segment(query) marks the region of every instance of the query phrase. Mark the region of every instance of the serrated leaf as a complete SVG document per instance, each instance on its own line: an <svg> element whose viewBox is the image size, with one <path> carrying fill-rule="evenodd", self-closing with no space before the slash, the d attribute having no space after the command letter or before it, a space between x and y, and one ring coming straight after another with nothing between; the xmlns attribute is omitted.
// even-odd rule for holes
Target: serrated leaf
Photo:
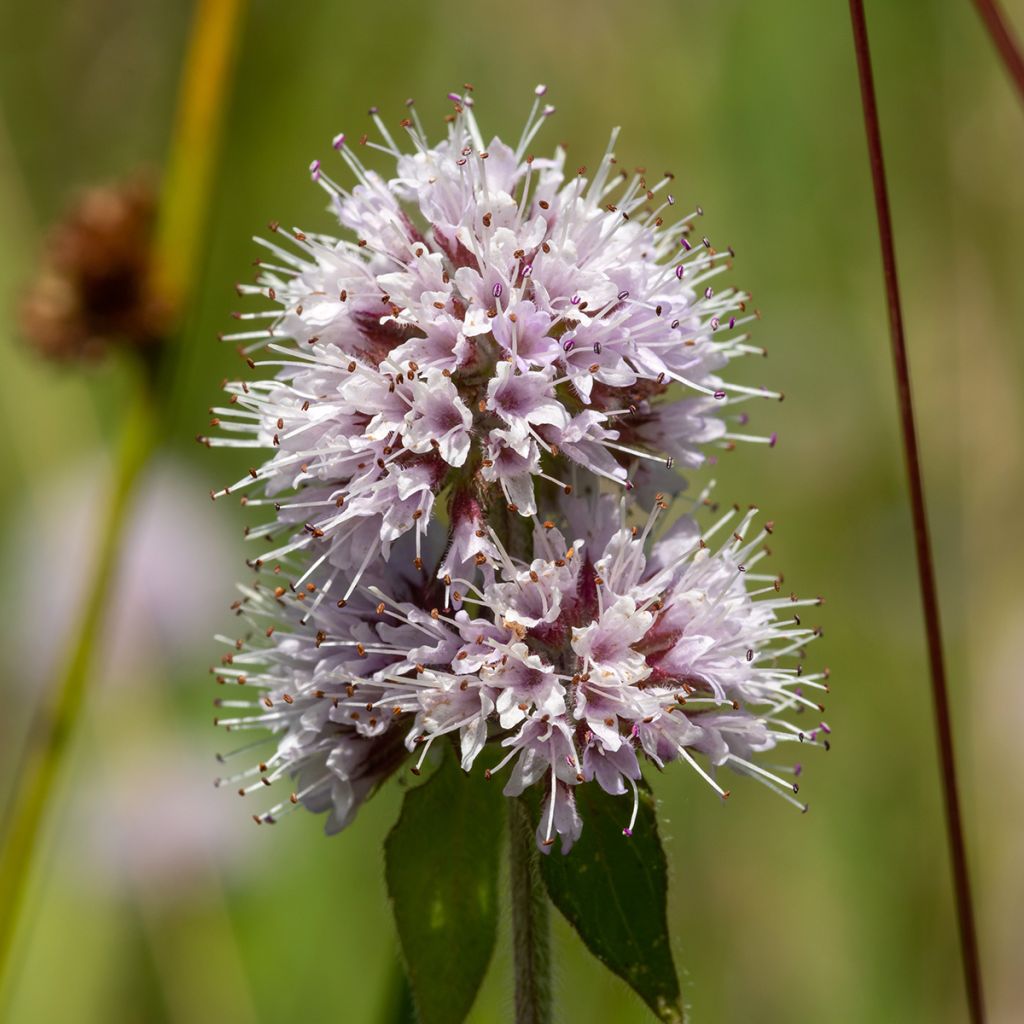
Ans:
<svg viewBox="0 0 1024 1024"><path fill-rule="evenodd" d="M498 915L497 877L504 818L504 801L498 790L487 784L481 773L465 774L449 755L428 782L407 793L399 819L385 842L386 879L409 981L421 1024L458 1024L467 1016L491 959L495 942Z"/></svg>
<svg viewBox="0 0 1024 1024"><path fill-rule="evenodd" d="M608 796L596 783L574 787L578 809L584 824L581 838L566 856L556 850L541 858L541 872L553 903L571 924L592 953L633 988L662 1022L678 1024L684 1020L680 989L671 950L666 910L667 888L667 866L658 831L653 798L647 787L641 788L639 813L631 837L623 836L623 825L629 814L629 798Z"/></svg>

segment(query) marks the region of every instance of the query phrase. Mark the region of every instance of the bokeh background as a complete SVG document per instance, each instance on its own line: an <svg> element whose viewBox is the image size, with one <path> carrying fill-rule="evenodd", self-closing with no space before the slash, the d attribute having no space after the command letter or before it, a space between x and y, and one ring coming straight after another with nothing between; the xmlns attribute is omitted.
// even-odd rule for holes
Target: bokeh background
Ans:
<svg viewBox="0 0 1024 1024"><path fill-rule="evenodd" d="M680 201L704 205L703 231L738 250L733 281L752 291L764 317L755 334L771 355L740 368L740 378L785 390L786 402L757 407L757 425L780 433L778 448L742 447L713 468L720 499L759 503L777 523L774 561L795 588L827 595L813 657L833 669L832 752L806 759L806 817L748 782L723 806L687 771L656 780L672 871L671 922L693 1021L953 1022L965 1019L909 520L898 437L879 261L846 3L635 0L628 5L530 0L509 5L252 1L244 26L189 338L188 384L136 497L95 680L38 857L5 1011L12 1021L393 1022L396 943L382 879L381 845L402 797L391 782L345 834L326 840L319 819L300 813L273 830L253 828L246 803L210 785L224 737L211 727L213 632L231 627L227 608L246 553L239 511L206 495L245 469L237 458L193 443L237 356L215 336L230 326L235 282L251 277L252 237L270 220L327 230L322 194L305 172L338 130L360 133L371 102L394 124L412 94L426 123L440 127L447 90L472 81L485 130L516 135L539 81L560 110L542 138L568 143L571 161L595 165L612 124L622 124L621 161L675 170ZM1019 738L1024 714L1022 557L1024 114L967 0L868 3L949 657L962 788L992 1020L1024 1018L1024 756ZM0 792L17 783L10 771L29 713L55 672L89 568L129 378L116 360L86 370L45 365L18 338L14 308L32 275L44 230L81 188L163 162L192 6L113 0L5 0L0 9L0 412L0 548L3 570ZM559 1020L631 1022L649 1019L639 1002L557 926ZM506 934L470 1021L476 1024L510 1019L509 942ZM1006 2L1011 18L1024 30L1024 2Z"/></svg>

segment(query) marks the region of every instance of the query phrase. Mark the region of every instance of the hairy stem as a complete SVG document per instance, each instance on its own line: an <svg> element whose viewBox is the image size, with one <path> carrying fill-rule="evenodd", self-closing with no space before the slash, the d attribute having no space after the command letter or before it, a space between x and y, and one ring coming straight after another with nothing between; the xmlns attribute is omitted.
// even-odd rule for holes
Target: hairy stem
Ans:
<svg viewBox="0 0 1024 1024"><path fill-rule="evenodd" d="M540 872L534 829L529 810L521 799L509 800L509 854L513 933L515 984L515 1024L551 1024L550 945L550 907Z"/></svg>
<svg viewBox="0 0 1024 1024"><path fill-rule="evenodd" d="M1024 101L1024 55L997 0L973 0L975 6L1007 71L1011 77L1020 95L1021 100Z"/></svg>
<svg viewBox="0 0 1024 1024"><path fill-rule="evenodd" d="M938 598L912 398L909 363L906 349L892 226L863 0L849 0L881 248L904 453L908 478L921 598L923 607L941 775L961 946L961 956L971 1021L981 1024L985 1018L980 965L957 781Z"/></svg>

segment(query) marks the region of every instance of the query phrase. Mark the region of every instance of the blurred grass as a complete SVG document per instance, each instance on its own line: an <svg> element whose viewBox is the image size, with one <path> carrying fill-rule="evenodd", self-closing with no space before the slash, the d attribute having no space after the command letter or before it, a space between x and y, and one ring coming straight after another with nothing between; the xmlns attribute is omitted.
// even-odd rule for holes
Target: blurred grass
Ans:
<svg viewBox="0 0 1024 1024"><path fill-rule="evenodd" d="M810 657L833 668L833 751L805 759L810 814L801 818L758 787L738 785L724 807L680 770L657 779L673 871L672 917L694 1021L961 1021L963 1014L925 668L865 155L845 6L643 0L621 7L523 0L514 11L441 2L366 9L311 0L297 10L258 0L246 29L195 320L207 347L186 382L167 445L193 465L196 503L221 522L231 511L210 507L205 490L237 475L237 459L196 448L192 440L237 356L214 337L230 323L234 282L251 276L252 236L270 219L316 227L329 223L304 169L338 130L360 131L371 102L396 121L410 93L428 124L439 125L449 87L473 81L484 129L516 134L538 80L560 110L543 141L566 140L572 162L594 163L612 124L623 124L622 162L676 170L679 199L703 204L708 236L738 250L733 280L752 291L764 315L756 334L771 356L740 368L744 380L781 387L786 402L756 407L756 424L781 433L777 450L738 449L713 470L721 500L756 501L777 524L774 560L794 588L828 596L819 618L826 634ZM1024 760L1020 753L1021 536L1024 291L1019 286L1024 225L1024 117L966 0L868 5L948 641L971 856L994 1021L1016 1021L1024 1010L1024 985L1017 964L1022 941ZM327 841L313 816L295 815L275 829L251 829L245 806L225 795L223 807L244 837L227 859L212 858L205 890L148 894L84 877L76 800L125 737L153 727L139 695L157 687L156 720L185 735L201 766L226 739L208 725L212 689L198 667L217 652L199 635L181 679L152 676L97 695L51 829L10 1016L15 1021L247 1019L374 1021L388 1002L394 944L378 854L401 794L389 785L343 836ZM176 5L132 5L123 0L44 0L0 8L0 273L5 471L0 477L4 538L22 506L108 443L127 384L114 367L73 374L40 366L19 347L12 310L46 224L78 186L162 160L189 11ZM644 1010L558 928L560 1019L641 1022ZM19 665L4 669L1 768L33 699ZM471 1020L483 1024L509 1017L506 937ZM7 573L1 636L48 609L20 603L22 582ZM191 990L181 1004L166 999L166 976ZM1024 3L1005 7L1024 27ZM73 492L59 514L79 514Z"/></svg>

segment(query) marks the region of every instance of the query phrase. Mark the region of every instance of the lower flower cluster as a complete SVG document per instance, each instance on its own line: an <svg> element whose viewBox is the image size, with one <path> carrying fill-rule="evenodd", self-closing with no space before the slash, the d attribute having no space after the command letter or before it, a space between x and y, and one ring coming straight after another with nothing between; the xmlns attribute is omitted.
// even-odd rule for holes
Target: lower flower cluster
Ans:
<svg viewBox="0 0 1024 1024"><path fill-rule="evenodd" d="M641 763L683 762L724 799L723 768L750 776L804 810L796 795L800 765L765 767L758 756L788 742L828 746L828 726L819 719L828 673L804 673L799 659L817 631L802 623L799 609L821 601L782 594L782 578L756 571L773 524L757 525L757 509L721 513L703 532L692 515L673 516L660 495L645 521L625 499L595 493L559 498L554 518L515 519L516 549L469 493L452 498L449 546L367 566L358 586L344 599L330 593L330 570L265 564L234 607L248 628L241 638L220 638L231 647L217 670L217 680L235 692L216 703L230 715L217 720L230 731L269 730L267 756L253 767L221 780L245 795L291 778L290 795L253 818L270 823L297 805L328 813L327 832L342 830L379 784L403 765L418 774L437 740L456 745L464 769L504 778L504 794L515 797L534 784L544 791L537 841L546 853L559 835L567 853L583 829L573 793L578 785L597 784L610 794L632 795L632 814L624 804L623 832L629 836L635 823Z"/></svg>

